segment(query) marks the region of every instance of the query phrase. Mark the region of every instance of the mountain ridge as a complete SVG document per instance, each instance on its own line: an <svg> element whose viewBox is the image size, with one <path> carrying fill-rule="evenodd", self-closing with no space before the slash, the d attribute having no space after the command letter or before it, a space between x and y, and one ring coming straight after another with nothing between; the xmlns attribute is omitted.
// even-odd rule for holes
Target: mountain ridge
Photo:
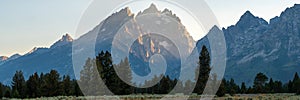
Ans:
<svg viewBox="0 0 300 100"><path fill-rule="evenodd" d="M300 5L296 4L292 7L288 8L284 11L280 15L270 19L269 23L265 20L254 15L249 11L245 12L237 23L226 28L222 28L226 40L227 48L227 64L225 78L234 78L238 83L245 82L250 85L253 81L254 75L260 71L265 73L271 77L285 81L291 77L290 74L294 74L293 71L300 70L297 66L300 65L300 51L297 49L300 48L300 22L296 22L300 20L299 12ZM0 73L5 73L2 71L8 71L9 75L0 76L0 81L1 81L9 85L12 74L16 70L24 70L25 77L35 72L33 71L43 72L47 72L51 69L57 69L62 75L69 74L74 74L73 72L72 53L82 53L83 59L87 57L93 57L97 54L90 55L86 53L91 47L83 46L95 41L101 43L94 48L96 53L102 50L110 50L110 46L112 41L112 34L116 34L119 30L108 30L116 27L118 29L128 21L141 15L146 13L163 14L170 16L180 22L180 20L171 10L165 9L161 12L153 3L147 11L140 12L136 15L133 14L128 7L125 8L113 14L104 20L92 30L81 36L77 39L73 40L69 34L64 35L61 39L56 42L48 48L34 48L32 53L17 57L15 59L2 63L0 60ZM196 42L197 50L199 51L203 44L209 46L208 39L205 37ZM288 73L287 75L279 76L277 73L282 71ZM131 31L137 30L137 27L126 27ZM77 51L71 51L73 46ZM189 34L186 29L183 33ZM211 28L213 29L219 28L215 26ZM41 60L45 58L50 60ZM78 65L83 65L83 63L79 63ZM71 76L75 79L75 75ZM97 37L98 34L102 35ZM279 59L281 58L287 58L285 59Z"/></svg>

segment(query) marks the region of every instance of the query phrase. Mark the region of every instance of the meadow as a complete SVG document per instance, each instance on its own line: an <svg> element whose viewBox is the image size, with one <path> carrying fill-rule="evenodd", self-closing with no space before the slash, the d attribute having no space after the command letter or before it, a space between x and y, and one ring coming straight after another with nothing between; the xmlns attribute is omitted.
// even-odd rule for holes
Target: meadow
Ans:
<svg viewBox="0 0 300 100"><path fill-rule="evenodd" d="M180 95L133 95L115 96L82 96L78 97L72 96L66 96L48 97L35 98L27 99L22 99L25 100L159 100L163 97L167 97L168 100L181 100L185 98L189 97L189 100L199 100L201 96L199 95L192 95L188 96L186 95L182 95L178 94ZM211 100L300 100L300 95L297 95L289 93L276 93L274 94L236 94L235 96L231 96L228 94L227 94L223 97L216 97ZM15 100L22 100L20 99L12 99ZM1 98L4 100L5 100L5 98Z"/></svg>

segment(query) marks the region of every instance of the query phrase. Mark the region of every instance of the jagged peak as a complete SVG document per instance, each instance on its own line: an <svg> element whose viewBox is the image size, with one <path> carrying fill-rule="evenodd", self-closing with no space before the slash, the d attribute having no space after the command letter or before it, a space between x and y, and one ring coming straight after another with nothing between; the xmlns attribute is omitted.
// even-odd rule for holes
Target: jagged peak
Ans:
<svg viewBox="0 0 300 100"><path fill-rule="evenodd" d="M213 30L220 30L220 28L216 25L215 25L210 29Z"/></svg>
<svg viewBox="0 0 300 100"><path fill-rule="evenodd" d="M122 15L125 16L123 15L128 16L134 16L134 12L133 14L129 7L126 7L122 9L121 10L114 13L107 18L109 18L113 17L117 15Z"/></svg>
<svg viewBox="0 0 300 100"><path fill-rule="evenodd" d="M179 22L181 22L180 18L170 10L166 8L165 8L162 13L163 14L167 15L175 19Z"/></svg>
<svg viewBox="0 0 300 100"><path fill-rule="evenodd" d="M131 12L131 11L129 7L125 7L125 8L118 12L123 13L124 13L128 15L129 16L135 15Z"/></svg>
<svg viewBox="0 0 300 100"><path fill-rule="evenodd" d="M218 33L222 33L222 30L216 25L215 25L209 30L208 34Z"/></svg>
<svg viewBox="0 0 300 100"><path fill-rule="evenodd" d="M66 44L71 43L73 42L73 38L71 36L71 34L70 36L67 32L65 35L63 35L61 39L60 39L51 46L50 48L54 48L60 46L62 46Z"/></svg>
<svg viewBox="0 0 300 100"><path fill-rule="evenodd" d="M248 10L241 16L244 17L256 17Z"/></svg>
<svg viewBox="0 0 300 100"><path fill-rule="evenodd" d="M0 56L0 61L4 61L8 59L8 57L6 56Z"/></svg>
<svg viewBox="0 0 300 100"><path fill-rule="evenodd" d="M255 19L259 19L259 18L255 16L248 10L240 17L240 18L239 22L243 21L247 21Z"/></svg>
<svg viewBox="0 0 300 100"><path fill-rule="evenodd" d="M245 12L240 18L240 19L235 26L239 27L243 29L249 28L252 27L257 27L261 25L267 25L268 23L267 21L263 19L253 15L249 10Z"/></svg>
<svg viewBox="0 0 300 100"><path fill-rule="evenodd" d="M158 12L159 11L156 5L152 3L149 8L146 9L146 10Z"/></svg>
<svg viewBox="0 0 300 100"><path fill-rule="evenodd" d="M286 8L280 15L280 17L288 15L292 13L297 13L299 16L298 12L299 13L300 8L300 4L294 4L294 6Z"/></svg>
<svg viewBox="0 0 300 100"><path fill-rule="evenodd" d="M73 38L71 36L71 34L70 36L67 32L65 35L63 35L61 39L60 40L60 41L64 41L71 42L73 41Z"/></svg>
<svg viewBox="0 0 300 100"><path fill-rule="evenodd" d="M148 8L143 11L138 13L138 15L144 14L155 13L160 13L160 12L155 4L152 3Z"/></svg>

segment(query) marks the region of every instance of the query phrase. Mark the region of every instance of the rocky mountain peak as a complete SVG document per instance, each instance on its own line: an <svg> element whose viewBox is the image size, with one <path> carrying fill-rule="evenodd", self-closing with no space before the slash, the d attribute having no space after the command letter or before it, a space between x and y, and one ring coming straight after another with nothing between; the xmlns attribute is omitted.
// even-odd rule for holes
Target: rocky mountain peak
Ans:
<svg viewBox="0 0 300 100"><path fill-rule="evenodd" d="M288 8L284 11L281 13L280 18L283 20L299 20L300 18L299 14L300 16L300 11L299 13L300 9L300 4L296 4L292 7Z"/></svg>
<svg viewBox="0 0 300 100"><path fill-rule="evenodd" d="M73 39L68 33L64 35L63 35L61 39L60 40L60 41L64 41L71 42L73 41Z"/></svg>
<svg viewBox="0 0 300 100"><path fill-rule="evenodd" d="M268 22L261 18L254 16L250 11L246 11L240 18L241 19L237 22L236 26L243 30L251 28L258 27L262 25L268 25Z"/></svg>
<svg viewBox="0 0 300 100"><path fill-rule="evenodd" d="M242 18L246 17L246 18L250 17L255 18L255 16L248 10L240 17Z"/></svg>
<svg viewBox="0 0 300 100"><path fill-rule="evenodd" d="M8 57L6 56L0 56L0 61L4 61L8 59Z"/></svg>
<svg viewBox="0 0 300 100"><path fill-rule="evenodd" d="M123 15L130 16L134 15L131 11L129 7L127 7L123 9L118 12L119 13L121 13Z"/></svg>
<svg viewBox="0 0 300 100"><path fill-rule="evenodd" d="M142 12L149 13L154 13L159 12L159 11L155 4L151 4L149 8L146 9Z"/></svg>
<svg viewBox="0 0 300 100"><path fill-rule="evenodd" d="M67 33L68 34L63 35L61 39L54 43L50 48L53 48L65 45L69 43L72 43L73 42L73 38Z"/></svg>
<svg viewBox="0 0 300 100"><path fill-rule="evenodd" d="M143 11L138 13L138 15L147 14L156 13L160 13L160 12L155 4L152 3L149 8L148 8Z"/></svg>

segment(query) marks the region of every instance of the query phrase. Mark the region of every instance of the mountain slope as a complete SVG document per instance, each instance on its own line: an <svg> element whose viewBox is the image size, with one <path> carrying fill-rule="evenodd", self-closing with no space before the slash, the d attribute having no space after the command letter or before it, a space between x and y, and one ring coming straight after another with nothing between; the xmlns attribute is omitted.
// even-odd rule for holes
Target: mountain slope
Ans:
<svg viewBox="0 0 300 100"><path fill-rule="evenodd" d="M34 73L35 72L48 72L52 69L58 70L61 75L71 75L71 77L75 78L73 71L73 67L75 67L74 71L78 75L84 64L87 58L94 58L101 50L107 51L111 51L113 40L116 34L121 34L130 39L137 37L132 37L133 34L138 35L142 35L149 34L144 38L144 45L137 42L130 47L124 47L127 48L137 49L129 53L131 55L123 55L113 63L118 63L118 60L126 58L124 56L130 56L130 61L133 65L134 72L140 74L149 73L149 70L145 70L147 66L143 66L143 68L139 68L136 66L144 65L148 65L151 56L157 53L167 56L171 56L166 59L169 65L167 66L161 66L173 69L165 73L171 76L178 77L180 69L180 60L178 56L178 52L170 50L165 46L171 44L170 41L163 41L162 36L151 35L147 32L147 28L143 28L142 23L151 23L148 25L157 27L156 30L160 30L162 25L165 25L172 29L173 34L163 32L164 35L171 35L172 38L181 39L183 40L178 43L185 48L192 50L191 46L195 44L194 41L185 28L181 23L178 17L173 14L170 10L166 9L163 11L159 11L156 6L152 4L149 8L140 13L135 16L131 12L129 8L125 8L113 14L104 20L92 30L74 41L68 34L64 35L61 39L56 42L49 48L34 48L26 54L16 59L3 63L0 67L0 73L6 73L0 77L0 81L4 82L4 84L10 84L11 79L16 70L23 70L25 78ZM121 53L125 52L122 47L123 44L117 43L119 44L115 44L117 50ZM144 17L142 16L146 14L150 14L152 16L150 18ZM187 45L181 44L179 43L185 41ZM175 18L175 23L171 21ZM151 46L150 43L154 43ZM140 49L145 51L139 51ZM91 44L95 43L95 45ZM148 53L148 55L144 54Z"/></svg>
<svg viewBox="0 0 300 100"><path fill-rule="evenodd" d="M262 72L276 80L281 80L284 82L290 80L295 72L300 71L300 49L300 15L299 13L300 9L300 5L295 4L294 6L285 10L281 15L270 20L270 23L267 23L264 19L256 17L248 11L243 14L240 19L236 24L229 27L227 29L223 28L224 35L226 40L227 52L227 63L226 67L225 78L234 78L237 83L245 82L252 85L254 77L257 73ZM202 44L208 42L207 38L202 39L197 42ZM199 49L200 46L197 45Z"/></svg>
<svg viewBox="0 0 300 100"><path fill-rule="evenodd" d="M61 75L71 75L71 77L74 77L72 63L71 58L72 46L72 42L69 41L67 42L64 40L65 36L63 36L62 39L55 43L62 42L66 42L62 45L57 45L55 44L50 47L52 48L34 48L29 52L26 54L22 56L18 57L20 55L15 55L7 59L13 58L15 59L8 60L0 66L0 73L5 73L0 76L0 80L5 84L10 84L11 80L12 77L17 70L22 70L24 74L25 78L27 78L32 74L35 72L44 73L48 72L52 69L54 69L58 71Z"/></svg>

